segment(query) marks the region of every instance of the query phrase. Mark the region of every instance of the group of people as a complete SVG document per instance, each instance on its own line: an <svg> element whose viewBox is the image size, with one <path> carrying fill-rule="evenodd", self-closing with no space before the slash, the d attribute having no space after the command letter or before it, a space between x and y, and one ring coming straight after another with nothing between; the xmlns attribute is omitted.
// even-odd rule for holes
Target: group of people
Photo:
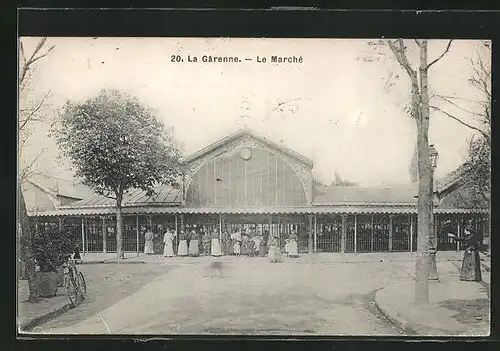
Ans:
<svg viewBox="0 0 500 351"><path fill-rule="evenodd" d="M217 257L224 255L244 256L253 257L264 257L267 255L271 262L279 262L281 259L281 250L277 236L269 236L268 232L261 233L235 230L229 235L226 230L222 235L222 240L219 232L216 228L211 234L207 232L201 233L193 228L186 234L182 229L178 235L175 230L168 229L165 233L163 239L164 248L163 251L163 256L167 257L180 256L189 256L196 257L202 254ZM290 257L298 257L298 237L296 233L292 233L285 241L285 254ZM153 254L153 232L148 228L145 235L145 254ZM174 247L174 243L177 243L177 253L175 253Z"/></svg>

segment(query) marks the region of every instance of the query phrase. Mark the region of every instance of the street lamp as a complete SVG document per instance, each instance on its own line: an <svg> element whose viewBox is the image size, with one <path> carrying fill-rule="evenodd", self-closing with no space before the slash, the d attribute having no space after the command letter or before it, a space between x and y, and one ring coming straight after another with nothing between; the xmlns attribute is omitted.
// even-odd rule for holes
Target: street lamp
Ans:
<svg viewBox="0 0 500 351"><path fill-rule="evenodd" d="M429 234L430 246L429 250L430 260L429 280L438 280L437 266L436 263L437 240L434 223L434 213L433 209L434 205L434 172L437 165L439 154L432 143L429 147L429 155L431 163L431 193L431 202L430 200L431 214L430 229Z"/></svg>

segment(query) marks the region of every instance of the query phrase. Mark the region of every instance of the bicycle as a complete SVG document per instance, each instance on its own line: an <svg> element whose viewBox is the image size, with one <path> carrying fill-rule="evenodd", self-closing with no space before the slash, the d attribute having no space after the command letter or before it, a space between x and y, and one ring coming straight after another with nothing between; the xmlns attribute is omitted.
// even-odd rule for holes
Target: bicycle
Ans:
<svg viewBox="0 0 500 351"><path fill-rule="evenodd" d="M64 266L64 284L67 290L70 301L72 307L76 307L85 298L86 294L86 283L83 274L77 269L76 264L76 260L70 258Z"/></svg>

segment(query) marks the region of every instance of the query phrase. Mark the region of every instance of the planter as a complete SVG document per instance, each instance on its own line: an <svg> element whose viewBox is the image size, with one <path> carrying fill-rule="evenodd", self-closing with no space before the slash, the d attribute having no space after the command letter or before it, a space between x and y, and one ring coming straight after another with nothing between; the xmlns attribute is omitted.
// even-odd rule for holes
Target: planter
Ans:
<svg viewBox="0 0 500 351"><path fill-rule="evenodd" d="M57 294L58 282L58 272L36 272L36 281L37 287L40 297L52 297Z"/></svg>
<svg viewBox="0 0 500 351"><path fill-rule="evenodd" d="M63 287L64 283L64 269L63 267L59 267L57 270L57 286L59 287Z"/></svg>

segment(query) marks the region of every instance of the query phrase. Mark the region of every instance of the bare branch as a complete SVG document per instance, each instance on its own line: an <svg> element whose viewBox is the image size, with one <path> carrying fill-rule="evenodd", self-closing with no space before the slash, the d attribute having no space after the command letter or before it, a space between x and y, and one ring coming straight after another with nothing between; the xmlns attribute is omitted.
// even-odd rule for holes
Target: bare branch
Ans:
<svg viewBox="0 0 500 351"><path fill-rule="evenodd" d="M421 47L421 44L419 40L418 39L414 39L414 40L417 45L417 46Z"/></svg>
<svg viewBox="0 0 500 351"><path fill-rule="evenodd" d="M33 117L40 109L43 105L45 101L45 98L39 102L39 103L28 115L24 120L20 120L21 123L19 127L19 130L22 131L28 122L32 121L36 121L35 120Z"/></svg>
<svg viewBox="0 0 500 351"><path fill-rule="evenodd" d="M479 116L483 116L484 118L484 114L482 113L474 112L467 109L461 106L457 103L446 97L441 95L435 95L435 97L439 98L456 107L464 112L468 113L469 114Z"/></svg>
<svg viewBox="0 0 500 351"><path fill-rule="evenodd" d="M434 64L440 60L449 50L452 42L453 42L453 39L449 40L449 41L445 50L440 56L433 61L431 62L427 65L427 69L428 69Z"/></svg>
<svg viewBox="0 0 500 351"><path fill-rule="evenodd" d="M434 97L438 97L439 98L457 100L464 101L478 104L482 104L484 102L469 99L460 97L446 95L438 94L433 94Z"/></svg>
<svg viewBox="0 0 500 351"><path fill-rule="evenodd" d="M394 54L398 62L406 71L410 77L416 76L416 71L412 69L410 64L406 56L405 51L404 43L402 39L399 39L395 42L399 45L398 46L393 42L389 39L388 42L389 46Z"/></svg>
<svg viewBox="0 0 500 351"><path fill-rule="evenodd" d="M432 106L428 106L433 109L440 112L451 118L465 126L473 130L475 130L479 132L482 136L483 135L489 142L490 138L489 134L478 128L467 123L447 112L435 106L430 105Z"/></svg>
<svg viewBox="0 0 500 351"><path fill-rule="evenodd" d="M20 176L20 183L22 183L26 180L32 175L36 173L36 171L32 169L33 166L45 151L44 147L33 159L29 164L23 167Z"/></svg>
<svg viewBox="0 0 500 351"><path fill-rule="evenodd" d="M20 53L23 60L23 66L27 65L26 64L26 58L23 45L22 41L20 39L19 43L20 41Z"/></svg>
<svg viewBox="0 0 500 351"><path fill-rule="evenodd" d="M31 65L32 64L38 60L48 55L52 49L54 49L55 46L51 46L53 47L50 47L46 53L35 58L31 61Z"/></svg>
<svg viewBox="0 0 500 351"><path fill-rule="evenodd" d="M45 54L40 55L36 57L37 53L41 50L45 43L48 37L44 37L38 42L36 47L31 55L28 60L25 60L25 62L21 70L19 81L21 83L24 81L26 73L30 68L32 64L41 58L45 57L49 52L53 50L55 46L51 46ZM24 53L24 48L23 51Z"/></svg>

